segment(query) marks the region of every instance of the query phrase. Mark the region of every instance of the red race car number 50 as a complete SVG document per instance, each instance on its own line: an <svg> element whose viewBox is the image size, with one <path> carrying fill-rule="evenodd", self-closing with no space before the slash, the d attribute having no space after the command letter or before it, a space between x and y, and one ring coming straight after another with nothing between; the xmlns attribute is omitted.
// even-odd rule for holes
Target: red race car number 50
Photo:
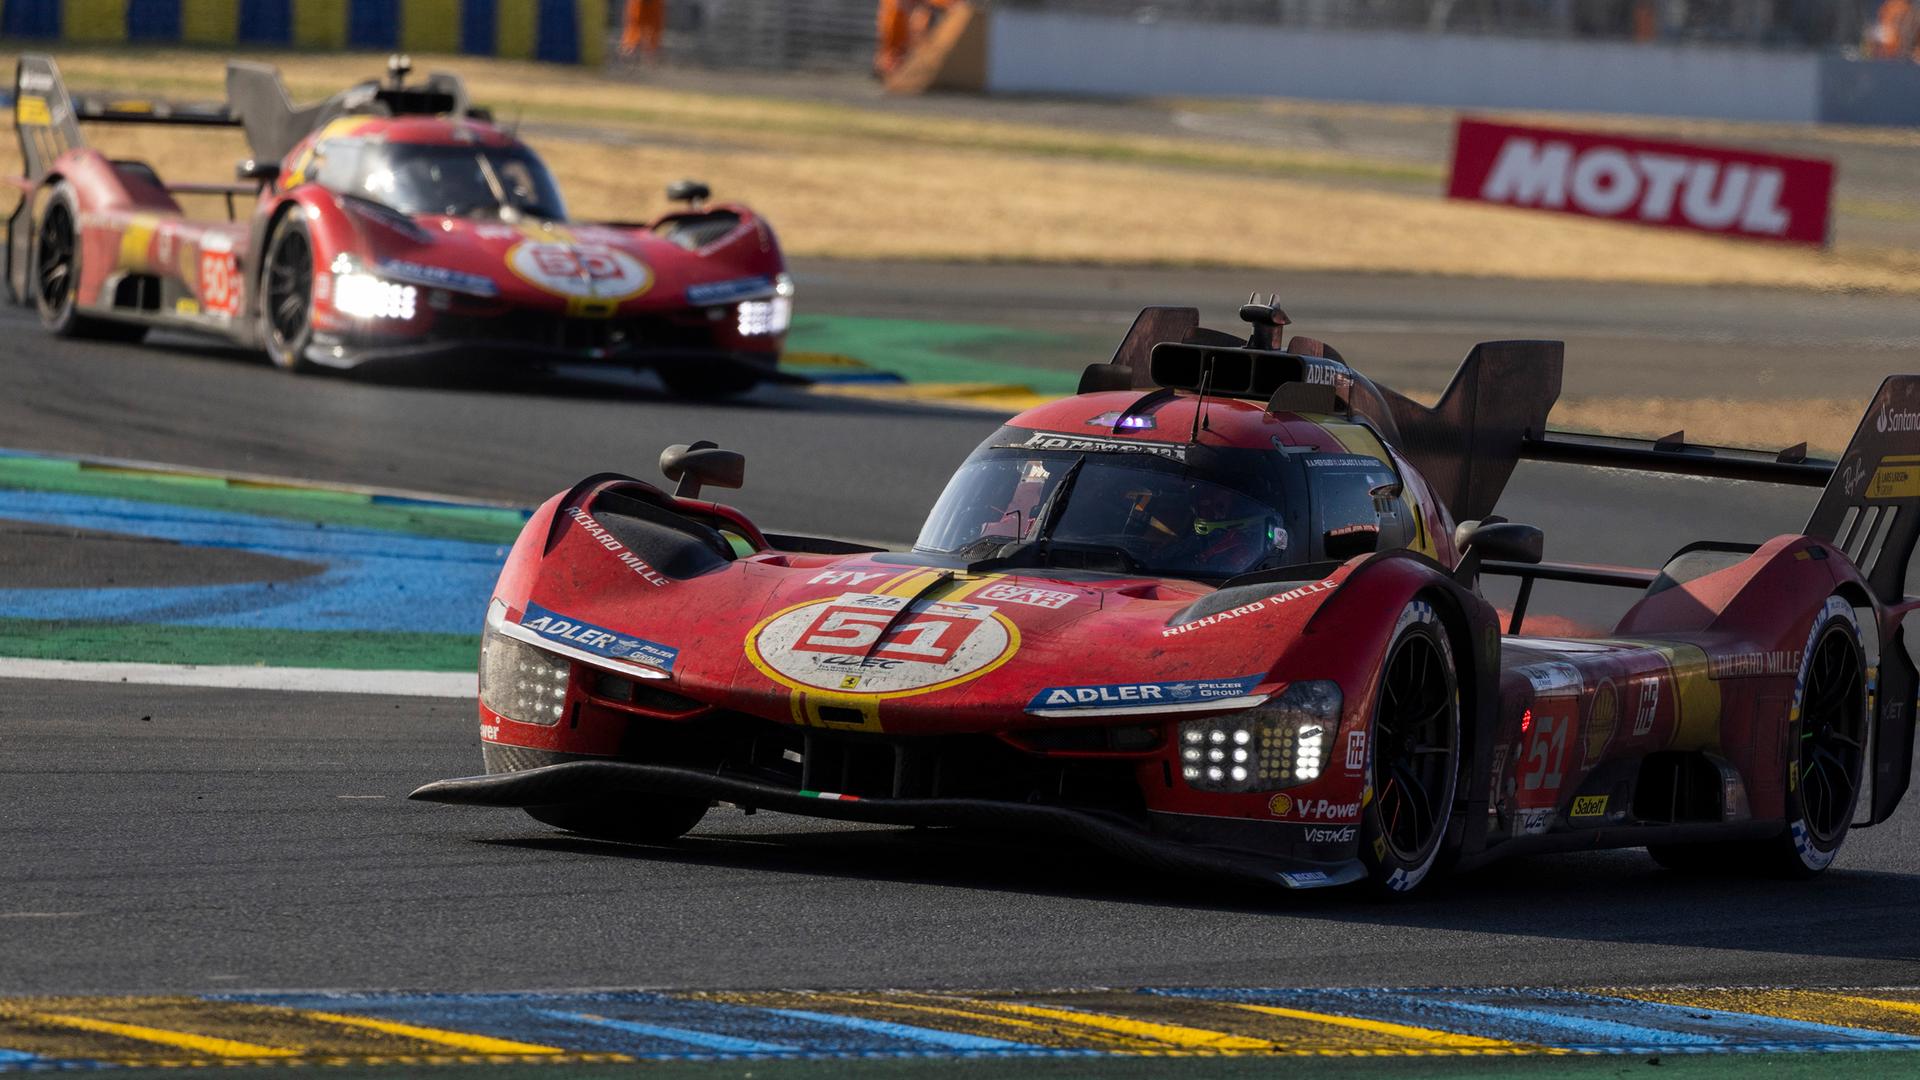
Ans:
<svg viewBox="0 0 1920 1080"><path fill-rule="evenodd" d="M507 254L508 267L518 276L541 289L564 296L600 299L624 299L646 290L652 282L652 272L631 254L611 247L585 244L574 245L546 242L524 241L514 246Z"/></svg>

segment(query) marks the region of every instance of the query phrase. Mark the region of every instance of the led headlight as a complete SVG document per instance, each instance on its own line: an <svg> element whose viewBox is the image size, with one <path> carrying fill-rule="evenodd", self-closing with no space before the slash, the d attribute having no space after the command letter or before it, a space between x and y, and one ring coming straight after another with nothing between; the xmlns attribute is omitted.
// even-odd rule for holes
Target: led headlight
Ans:
<svg viewBox="0 0 1920 1080"><path fill-rule="evenodd" d="M564 711L571 664L567 659L503 635L489 627L483 635L479 671L479 691L482 702L492 711L512 721L549 726L557 724Z"/></svg>
<svg viewBox="0 0 1920 1080"><path fill-rule="evenodd" d="M1290 684L1281 695L1258 708L1180 723L1178 743L1183 778L1195 789L1228 792L1270 791L1312 781L1322 774L1333 735L1339 724L1342 698L1338 684L1327 679Z"/></svg>
<svg viewBox="0 0 1920 1080"><path fill-rule="evenodd" d="M739 334L743 336L766 336L784 333L788 328L791 317L792 301L782 294L768 299L742 301L737 307L738 318L737 325Z"/></svg>
<svg viewBox="0 0 1920 1080"><path fill-rule="evenodd" d="M335 272L333 298L334 307L344 314L357 318L410 320L416 315L417 289L413 286L389 282L370 274L359 272Z"/></svg>

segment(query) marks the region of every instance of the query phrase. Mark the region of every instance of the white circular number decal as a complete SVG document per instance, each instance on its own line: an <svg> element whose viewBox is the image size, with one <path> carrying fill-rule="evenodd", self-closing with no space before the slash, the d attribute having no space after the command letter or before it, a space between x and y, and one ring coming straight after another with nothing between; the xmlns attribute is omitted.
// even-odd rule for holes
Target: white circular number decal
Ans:
<svg viewBox="0 0 1920 1080"><path fill-rule="evenodd" d="M623 299L644 291L652 282L652 272L631 254L601 245L525 241L514 246L506 256L509 266L515 274L542 289L564 296L597 299Z"/></svg>
<svg viewBox="0 0 1920 1080"><path fill-rule="evenodd" d="M939 602L921 605L902 615L907 597L851 593L804 605L775 617L760 627L748 643L764 670L802 686L853 694L886 694L919 691L979 674L1006 656L1013 640L994 608L985 605Z"/></svg>

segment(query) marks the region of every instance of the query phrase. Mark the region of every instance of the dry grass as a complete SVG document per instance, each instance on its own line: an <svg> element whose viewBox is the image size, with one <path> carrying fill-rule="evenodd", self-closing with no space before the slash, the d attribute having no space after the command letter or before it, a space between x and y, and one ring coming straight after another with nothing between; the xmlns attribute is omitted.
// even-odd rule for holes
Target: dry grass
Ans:
<svg viewBox="0 0 1920 1080"><path fill-rule="evenodd" d="M1776 451L1803 440L1815 451L1834 455L1844 450L1862 418L1866 402L1858 399L1807 399L1795 401L1740 401L1721 399L1628 398L1564 399L1555 406L1550 419L1554 426L1571 430L1656 437L1683 430L1690 442L1718 445L1751 444L1755 432L1778 433L1779 444L1761 448Z"/></svg>
<svg viewBox="0 0 1920 1080"><path fill-rule="evenodd" d="M503 119L525 114L531 140L560 175L575 214L628 220L662 208L661 182L687 174L708 179L722 196L747 199L772 219L793 254L872 258L1231 266L1846 290L1920 291L1920 251L1855 249L1828 254L1448 202L1436 197L1353 189L1353 176L1406 170L1404 165L1335 154L905 114L856 106L666 91L541 65L461 58L420 64L456 67ZM219 95L220 59L209 53L74 54L61 57L72 85L212 98ZM118 130L95 136L112 152L144 157L170 178L218 180L243 152L234 132ZM279 58L297 98L319 97L354 75L379 70L375 57ZM535 121L566 121L566 130L540 130Z"/></svg>

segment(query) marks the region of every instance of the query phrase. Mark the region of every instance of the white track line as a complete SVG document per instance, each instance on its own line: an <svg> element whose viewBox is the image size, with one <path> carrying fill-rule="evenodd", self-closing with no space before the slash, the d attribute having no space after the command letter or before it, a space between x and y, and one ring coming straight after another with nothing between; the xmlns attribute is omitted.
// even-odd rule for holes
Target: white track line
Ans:
<svg viewBox="0 0 1920 1080"><path fill-rule="evenodd" d="M247 666L213 666L11 658L0 658L0 678L329 693L344 693L449 698L475 698L478 678L472 671L455 673Z"/></svg>

